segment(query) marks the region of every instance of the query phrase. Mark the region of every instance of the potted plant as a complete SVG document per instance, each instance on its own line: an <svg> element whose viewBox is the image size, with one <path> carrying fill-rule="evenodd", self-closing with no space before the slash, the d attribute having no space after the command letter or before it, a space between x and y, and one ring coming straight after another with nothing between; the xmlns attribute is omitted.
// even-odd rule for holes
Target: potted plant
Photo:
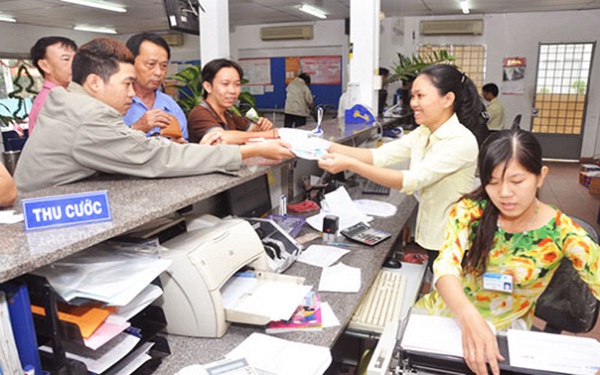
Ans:
<svg viewBox="0 0 600 375"><path fill-rule="evenodd" d="M404 56L403 54L398 53L399 62L391 68L391 73L384 83L392 83L401 80L404 82L412 82L416 77L420 71L430 65L442 63L450 63L456 60L453 55L452 57L446 50L441 50L438 52L434 51L429 54L423 55Z"/></svg>

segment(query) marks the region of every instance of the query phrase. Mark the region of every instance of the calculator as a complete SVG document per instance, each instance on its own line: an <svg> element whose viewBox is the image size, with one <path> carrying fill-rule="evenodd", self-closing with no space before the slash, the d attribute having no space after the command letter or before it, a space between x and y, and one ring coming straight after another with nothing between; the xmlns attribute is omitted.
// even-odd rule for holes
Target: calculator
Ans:
<svg viewBox="0 0 600 375"><path fill-rule="evenodd" d="M361 223L356 224L341 231L341 234L351 240L365 244L370 246L374 246L379 243L392 236L391 234L381 230L375 229L369 226L363 222L359 222Z"/></svg>

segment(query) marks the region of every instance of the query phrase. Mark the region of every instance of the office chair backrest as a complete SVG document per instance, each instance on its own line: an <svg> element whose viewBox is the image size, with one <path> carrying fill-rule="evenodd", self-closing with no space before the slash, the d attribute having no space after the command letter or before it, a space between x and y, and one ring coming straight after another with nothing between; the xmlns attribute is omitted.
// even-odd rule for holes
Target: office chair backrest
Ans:
<svg viewBox="0 0 600 375"><path fill-rule="evenodd" d="M511 130L515 130L520 128L520 124L522 116L523 115L520 114L516 115L513 121L511 128Z"/></svg>
<svg viewBox="0 0 600 375"><path fill-rule="evenodd" d="M563 258L560 264L547 288L537 301L535 316L546 322L545 332L558 333L565 331L576 333L582 333L590 331L596 324L600 308L600 303L591 292L587 284L581 280L580 276L574 268L570 260ZM578 218L571 218L587 231L591 239L598 243L599 234L592 225Z"/></svg>

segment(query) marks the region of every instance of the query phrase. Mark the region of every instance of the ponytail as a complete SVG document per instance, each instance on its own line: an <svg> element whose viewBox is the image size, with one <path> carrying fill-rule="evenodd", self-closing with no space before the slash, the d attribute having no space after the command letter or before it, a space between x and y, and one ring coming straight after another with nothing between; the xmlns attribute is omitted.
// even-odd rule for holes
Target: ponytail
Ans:
<svg viewBox="0 0 600 375"><path fill-rule="evenodd" d="M455 93L455 99L453 109L461 123L475 135L479 147L487 137L489 133L487 126L487 114L485 111L485 106L480 98L476 87L472 80L454 66L446 64L436 64L428 67L420 71L419 74L425 74L430 77L433 83L439 91L441 95L445 95L449 92Z"/></svg>

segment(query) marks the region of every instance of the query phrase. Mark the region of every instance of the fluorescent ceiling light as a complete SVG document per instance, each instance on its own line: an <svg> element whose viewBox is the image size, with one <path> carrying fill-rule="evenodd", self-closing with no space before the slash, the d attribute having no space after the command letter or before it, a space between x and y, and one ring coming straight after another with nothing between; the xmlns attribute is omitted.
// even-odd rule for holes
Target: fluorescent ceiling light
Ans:
<svg viewBox="0 0 600 375"><path fill-rule="evenodd" d="M467 2L467 0L461 0L460 3L460 5L462 9L463 14L469 14L469 8Z"/></svg>
<svg viewBox="0 0 600 375"><path fill-rule="evenodd" d="M97 27L81 25L79 25L74 27L74 30L91 32L109 34L117 34L117 32L115 29L102 27Z"/></svg>
<svg viewBox="0 0 600 375"><path fill-rule="evenodd" d="M125 7L119 4L112 3L104 1L96 0L61 0L61 1L74 4L90 7L107 10L115 12L124 13L127 11Z"/></svg>
<svg viewBox="0 0 600 375"><path fill-rule="evenodd" d="M0 15L0 21L4 22L8 22L15 23L16 21L16 19L12 17L4 15Z"/></svg>
<svg viewBox="0 0 600 375"><path fill-rule="evenodd" d="M309 5L304 4L299 7L299 10L304 12L306 13L322 19L326 19L327 17L325 13L322 10Z"/></svg>

